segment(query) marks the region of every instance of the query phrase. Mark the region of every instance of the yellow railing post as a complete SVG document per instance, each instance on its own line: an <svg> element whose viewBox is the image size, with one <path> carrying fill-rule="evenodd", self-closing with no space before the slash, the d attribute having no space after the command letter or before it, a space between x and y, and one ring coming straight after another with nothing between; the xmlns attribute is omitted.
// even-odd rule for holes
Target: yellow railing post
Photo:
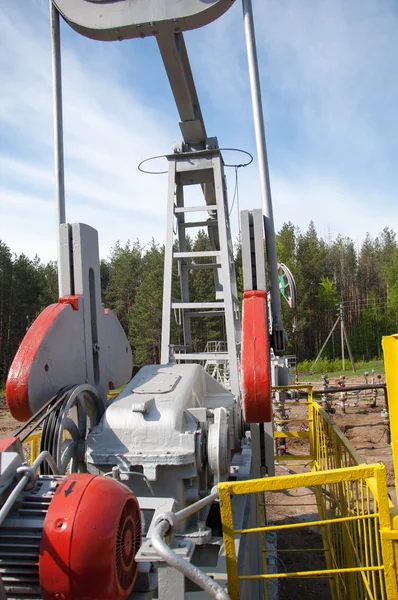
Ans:
<svg viewBox="0 0 398 600"><path fill-rule="evenodd" d="M379 465L375 472L377 494L378 496L378 506L383 558L387 596L388 600L398 598L397 573L397 567L395 560L393 542L393 538L398 539L398 531L392 532L391 525L391 519L390 508L387 490L387 484L386 471L384 465Z"/></svg>
<svg viewBox="0 0 398 600"><path fill-rule="evenodd" d="M346 560L345 564L349 568L355 567L355 563L347 525L345 522L342 526L342 536L345 550ZM337 483L338 489L338 495L341 500L339 508L343 517L348 517L350 513L349 499L347 497L346 489L343 482ZM357 600L358 596L358 590L356 584L356 573L347 573L346 580L348 583L348 592L349 600ZM339 468L344 467L342 453L341 445L336 444L334 449L336 454L336 462Z"/></svg>
<svg viewBox="0 0 398 600"><path fill-rule="evenodd" d="M310 437L309 435L310 449L310 454L312 458L312 463L314 459L314 424L313 401L313 393L312 395L313 387L308 385L308 396L307 400L308 404L308 411L309 427Z"/></svg>
<svg viewBox="0 0 398 600"><path fill-rule="evenodd" d="M312 385L308 384L296 384L298 385L280 386L272 386L273 391L303 390L307 392L307 399L306 403L307 407L307 418L293 419L289 418L285 419L275 419L273 423L283 423L290 424L299 421L307 421L309 431L274 431L274 439L281 438L303 438L309 440L310 450L310 454L300 455L296 455L290 454L275 456L275 460L282 461L313 461L313 440L310 438L313 434L313 429L312 421L313 417L312 412Z"/></svg>
<svg viewBox="0 0 398 600"><path fill-rule="evenodd" d="M264 527L266 525L265 514L265 498L264 493L257 493L257 504L259 520L260 526ZM262 562L264 573L268 573L267 550L266 537L266 533L260 534L261 542ZM264 600L268 600L269 596L269 592L268 581L264 581Z"/></svg>
<svg viewBox="0 0 398 600"><path fill-rule="evenodd" d="M39 454L40 442L41 432L36 432L38 433L34 433L27 438L25 439L23 443L29 446L29 461L30 465L32 464Z"/></svg>
<svg viewBox="0 0 398 600"><path fill-rule="evenodd" d="M332 547L332 539L331 532L329 527L322 527L321 532L327 568L330 572L334 566ZM320 520L326 520L327 518L325 499L321 486L314 486L314 491ZM330 587L333 600L340 600L338 592L338 588L337 581L338 575L334 574L330 580Z"/></svg>
<svg viewBox="0 0 398 600"><path fill-rule="evenodd" d="M240 600L239 582L238 575L237 563L234 534L233 519L230 493L227 487L222 488L219 484L219 490L220 506L222 517L222 522L224 545L228 577L228 593L232 600Z"/></svg>
<svg viewBox="0 0 398 600"><path fill-rule="evenodd" d="M398 479L398 334L387 336L382 337L382 345L383 349L386 379L388 403L388 407L391 436L391 445L394 467L396 492L398 497L398 487L397 483Z"/></svg>

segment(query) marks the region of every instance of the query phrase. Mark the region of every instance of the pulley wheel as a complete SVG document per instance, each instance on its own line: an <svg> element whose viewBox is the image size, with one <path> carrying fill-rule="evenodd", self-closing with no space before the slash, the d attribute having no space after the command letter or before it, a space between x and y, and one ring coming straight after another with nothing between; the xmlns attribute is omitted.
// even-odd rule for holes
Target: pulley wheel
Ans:
<svg viewBox="0 0 398 600"><path fill-rule="evenodd" d="M40 447L40 451L48 450L54 458L61 474L80 472L86 472L84 457L85 442L88 434L99 423L104 411L104 405L95 388L88 384L82 384L74 387L64 393L65 398L56 409L51 411L43 423ZM51 473L45 461L41 466L41 474L47 474Z"/></svg>

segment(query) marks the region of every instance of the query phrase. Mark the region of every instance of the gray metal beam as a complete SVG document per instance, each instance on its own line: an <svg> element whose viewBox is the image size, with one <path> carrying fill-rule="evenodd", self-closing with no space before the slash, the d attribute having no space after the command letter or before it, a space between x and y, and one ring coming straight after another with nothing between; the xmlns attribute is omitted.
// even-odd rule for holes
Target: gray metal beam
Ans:
<svg viewBox="0 0 398 600"><path fill-rule="evenodd" d="M214 302L173 302L171 305L172 309L215 309L224 308L225 304L223 303L225 302L218 301Z"/></svg>
<svg viewBox="0 0 398 600"><path fill-rule="evenodd" d="M58 11L51 0L50 1L50 16L51 36L53 99L54 139L54 155L56 198L56 214L57 242L58 252L57 250L58 265L60 265L61 254L59 226L66 222L65 196L64 167L63 126L62 92L61 55L60 30L60 21ZM58 284L59 292L61 289L61 277L60 266L58 266Z"/></svg>
<svg viewBox="0 0 398 600"><path fill-rule="evenodd" d="M242 257L243 269L243 280L244 290L259 290L266 291L266 277L264 251L264 235L262 211L259 208L252 211L241 211L241 218Z"/></svg>
<svg viewBox="0 0 398 600"><path fill-rule="evenodd" d="M176 174L176 166L175 161L170 161L169 164L167 217L166 238L164 264L163 302L162 317L161 359L161 365L168 364L170 359L170 350L169 346L170 342L171 311L172 276L173 254L173 237L174 215L175 182Z"/></svg>
<svg viewBox="0 0 398 600"><path fill-rule="evenodd" d="M174 255L173 255L175 259L192 258L192 259L197 258L203 258L216 257L220 256L221 252L220 250L215 250L217 251L192 251L178 252L174 252Z"/></svg>
<svg viewBox="0 0 398 600"><path fill-rule="evenodd" d="M202 144L203 145L207 139L207 135L193 78L185 44L184 38L182 33L174 33L173 30L157 36L157 42L170 84L179 114L181 119L180 126L184 141L191 146Z"/></svg>
<svg viewBox="0 0 398 600"><path fill-rule="evenodd" d="M177 214L188 212L198 212L202 211L205 212L209 212L209 206L207 205L205 206L193 206L177 207L174 209L174 213ZM217 211L217 207L214 205L215 206L211 206L211 211Z"/></svg>
<svg viewBox="0 0 398 600"><path fill-rule="evenodd" d="M115 1L103 0L53 0L62 15L72 28L79 33L89 38L106 41L120 41L125 39L155 36L166 31L179 32L198 28L207 25L221 16L232 6L235 0L144 0L119 0Z"/></svg>
<svg viewBox="0 0 398 600"><path fill-rule="evenodd" d="M244 291L254 289L254 281L252 253L251 226L252 218L250 211L241 211L241 231L242 253L242 260L243 282Z"/></svg>

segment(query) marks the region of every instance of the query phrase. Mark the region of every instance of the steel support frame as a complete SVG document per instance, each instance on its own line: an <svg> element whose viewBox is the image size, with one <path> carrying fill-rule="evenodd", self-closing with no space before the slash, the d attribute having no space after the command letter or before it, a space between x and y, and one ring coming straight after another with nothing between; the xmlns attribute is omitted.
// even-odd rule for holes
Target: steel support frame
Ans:
<svg viewBox="0 0 398 600"><path fill-rule="evenodd" d="M171 308L177 308L183 312L182 321L184 332L184 345L192 361L191 317L207 315L212 316L212 310L225 315L225 324L228 347L228 358L230 373L230 390L238 398L240 394L238 368L240 349L240 320L237 287L224 174L221 154L218 149L175 154L168 156L169 164L168 195L164 274L161 364L167 364L172 358L170 354ZM187 259L194 258L196 253L186 251L186 231L185 212L192 212L190 207L184 207L184 186L195 184L203 186L211 183L214 187L214 204L203 207L209 211L211 220L216 214L216 220L212 221L211 231L216 230L218 235L212 239L215 249L207 253L199 253L209 257L213 261L210 266L218 276L214 279L217 302L197 303L190 302L188 281L189 275L189 266ZM172 302L172 282L173 262L177 258L180 266L181 301ZM174 232L175 218L177 222L178 251L174 251ZM193 208L200 210L201 206Z"/></svg>
<svg viewBox="0 0 398 600"><path fill-rule="evenodd" d="M264 234L263 217L261 209L256 209L252 211L241 211L241 220L242 257L243 277L243 284L244 290L261 290L266 292L266 277L264 251ZM251 440L253 451L253 477L260 477L266 475L271 476L275 475L274 452L274 428L273 421L269 423L251 424L250 428L251 432Z"/></svg>

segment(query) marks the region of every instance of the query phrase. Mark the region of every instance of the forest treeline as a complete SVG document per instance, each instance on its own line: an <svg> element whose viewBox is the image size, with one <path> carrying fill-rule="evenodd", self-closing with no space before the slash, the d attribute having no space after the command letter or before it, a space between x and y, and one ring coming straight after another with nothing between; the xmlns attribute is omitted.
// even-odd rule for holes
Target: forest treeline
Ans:
<svg viewBox="0 0 398 600"><path fill-rule="evenodd" d="M289 338L288 354L296 354L299 361L315 357L337 317L339 302L343 305L345 325L355 360L366 360L381 355L381 337L398 331L398 247L395 232L387 227L375 239L368 235L358 249L351 239L340 236L333 240L326 240L319 236L313 222L304 233L290 222L284 224L277 236L278 260L288 266L294 275L297 287L297 309L291 310L283 303L284 322ZM160 351L164 248L153 242L145 248L137 241L123 246L117 241L108 258L101 261L101 279L104 304L115 312L130 340L136 366L160 362ZM4 382L13 357L27 329L43 308L57 300L57 282L56 263L42 264L39 258L30 259L24 255L16 256L0 239L0 382ZM226 339L222 321L213 318L194 324L193 335L194 351L203 351L207 341ZM190 290L190 301L207 301L214 299L214 280L210 269L192 271ZM187 238L187 250L210 250L208 235L200 230L194 239ZM341 354L340 333L337 327L324 353L331 358ZM177 313L173 322L172 338L175 344L182 344L182 333ZM238 242L235 247L238 285L242 294L241 250ZM173 295L177 300L180 296L177 270L173 278Z"/></svg>

